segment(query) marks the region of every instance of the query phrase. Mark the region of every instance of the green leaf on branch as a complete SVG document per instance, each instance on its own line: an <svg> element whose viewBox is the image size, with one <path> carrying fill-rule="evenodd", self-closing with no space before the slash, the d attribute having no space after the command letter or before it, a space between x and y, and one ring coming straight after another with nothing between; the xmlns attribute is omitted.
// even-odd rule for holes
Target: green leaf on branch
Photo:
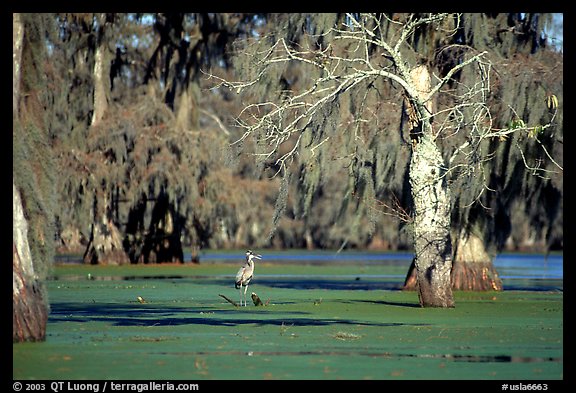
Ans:
<svg viewBox="0 0 576 393"><path fill-rule="evenodd" d="M508 125L508 129L511 130L522 128L523 128L526 126L523 120L521 119L516 118L516 119L511 120Z"/></svg>
<svg viewBox="0 0 576 393"><path fill-rule="evenodd" d="M529 132L529 137L533 138L543 133L544 129L542 125L539 125L535 127Z"/></svg>

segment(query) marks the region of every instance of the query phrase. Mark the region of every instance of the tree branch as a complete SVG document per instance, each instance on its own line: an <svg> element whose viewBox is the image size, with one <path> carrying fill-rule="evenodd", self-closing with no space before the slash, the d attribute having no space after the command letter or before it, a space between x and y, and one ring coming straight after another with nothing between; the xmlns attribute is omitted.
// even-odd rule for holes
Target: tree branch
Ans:
<svg viewBox="0 0 576 393"><path fill-rule="evenodd" d="M479 61L480 58L488 52L484 51L463 62L450 69L446 76L439 81L430 91L424 99L422 103L429 101L433 96L437 94L441 87L445 85L452 77L456 72L468 65L476 61Z"/></svg>

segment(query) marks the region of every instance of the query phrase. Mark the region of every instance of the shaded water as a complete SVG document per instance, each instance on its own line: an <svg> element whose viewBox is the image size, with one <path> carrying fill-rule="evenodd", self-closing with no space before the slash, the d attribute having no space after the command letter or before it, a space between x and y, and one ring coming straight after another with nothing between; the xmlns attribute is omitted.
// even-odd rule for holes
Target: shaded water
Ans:
<svg viewBox="0 0 576 393"><path fill-rule="evenodd" d="M372 288L370 289L392 289L401 287L413 257L413 253L342 252L344 253L328 252L293 253L287 252L264 253L262 262L274 264L297 264L323 266L328 265L385 266L390 267L391 274L358 274L348 277L357 281L361 279L386 280L386 285ZM502 281L505 290L563 290L563 254L550 255L540 254L500 254L494 260L494 265ZM242 255L232 254L207 253L201 256L201 263L223 263L241 260ZM286 278L291 277L298 279L298 275L281 275ZM312 280L314 278L307 275L303 282ZM190 254L185 255L185 260L190 260ZM275 278L280 275L269 275ZM258 275L263 279L267 276ZM321 275L315 279L322 279Z"/></svg>
<svg viewBox="0 0 576 393"><path fill-rule="evenodd" d="M413 257L413 253L383 253L351 251L342 252L298 250L294 251L260 251L264 258L258 263L277 267L273 273L267 273L270 269L258 269L258 282L273 287L344 289L400 289L404 282L405 277ZM534 291L563 290L563 254L550 255L538 254L500 254L494 260L494 265L503 283L504 290L527 290ZM239 265L244 260L243 251L231 252L218 252L208 251L200 254L200 265ZM319 268L319 274L309 273L300 275L298 266L313 266ZM75 264L80 262L78 257L58 256L55 262ZM353 273L333 272L338 268L347 266L354 267ZM184 278L183 276L164 275L147 278L164 279ZM235 267L231 267L229 275L217 275L221 280L228 280L235 272ZM136 278L128 275L114 278L128 280ZM185 261L190 261L191 256L189 252L184 254ZM113 278L101 276L97 279L109 279Z"/></svg>

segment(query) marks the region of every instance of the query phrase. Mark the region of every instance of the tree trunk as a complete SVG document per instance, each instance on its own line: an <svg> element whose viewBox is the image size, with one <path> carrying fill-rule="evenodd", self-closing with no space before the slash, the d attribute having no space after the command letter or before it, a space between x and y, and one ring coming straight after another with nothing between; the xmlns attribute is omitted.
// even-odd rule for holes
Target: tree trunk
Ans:
<svg viewBox="0 0 576 393"><path fill-rule="evenodd" d="M19 193L13 182L13 342L44 341L48 312L47 300L43 297L42 282L35 273L28 241L28 227Z"/></svg>
<svg viewBox="0 0 576 393"><path fill-rule="evenodd" d="M94 56L94 67L93 71L94 89L94 95L93 99L94 105L93 115L91 121L92 126L96 125L103 117L108 105L108 100L107 93L109 90L109 86L110 62L108 58L106 50L106 41L103 39L106 20L105 15L101 14L99 17L98 39L96 45Z"/></svg>
<svg viewBox="0 0 576 393"><path fill-rule="evenodd" d="M176 126L183 130L198 129L199 125L199 120L197 104L197 100L195 92L197 89L194 82L191 82L188 89L184 86L179 87L182 91L178 98L176 105Z"/></svg>
<svg viewBox="0 0 576 393"><path fill-rule="evenodd" d="M180 263L184 262L183 250L180 238L181 231L177 222L175 222L175 214L166 194L161 194L157 199L156 203L152 211L152 216L149 229L144 241L140 262L149 263L160 263L165 262Z"/></svg>
<svg viewBox="0 0 576 393"><path fill-rule="evenodd" d="M184 263L184 255L180 236L182 232L181 222L184 221L177 214L166 193L161 193L155 200L151 213L147 212L147 200L144 195L129 213L124 243L130 259L131 263L158 263L165 262ZM191 258L192 262L198 262L197 250L193 248ZM149 226L144 224L147 215L151 215Z"/></svg>
<svg viewBox="0 0 576 393"><path fill-rule="evenodd" d="M499 291L503 289L501 280L485 248L484 244L480 238L474 234L468 234L461 232L456 243L454 261L452 271L452 285L453 289L462 290L485 291L492 290Z"/></svg>
<svg viewBox="0 0 576 393"><path fill-rule="evenodd" d="M491 291L492 290L499 291L503 289L501 280L492 262L485 249L484 244L477 236L472 234L468 235L461 234L456 244L451 275L452 288L456 290ZM415 290L417 287L417 282L415 266L415 261L413 260L407 273L403 288L405 290Z"/></svg>
<svg viewBox="0 0 576 393"><path fill-rule="evenodd" d="M410 266L406 275L403 287L402 289L405 290L416 290L417 288L417 280L415 266L415 258L413 258Z"/></svg>
<svg viewBox="0 0 576 393"><path fill-rule="evenodd" d="M97 193L95 201L93 222L91 232L90 239L83 257L84 264L125 264L129 263L129 258L123 247L122 241L122 237L119 230L111 219L111 208L108 201L108 198ZM102 202L102 206L97 205Z"/></svg>
<svg viewBox="0 0 576 393"><path fill-rule="evenodd" d="M119 230L113 221L112 206L106 190L95 191L95 204L90 238L83 257L84 264L124 264L129 263L128 254L123 250L122 237ZM93 108L93 115L91 121L91 127L97 125L103 118L108 106L108 101L110 65L109 56L107 56L107 43L105 37L107 23L105 14L99 14L96 45L92 50L94 50L94 58L93 79L94 85ZM92 132L96 132L93 127Z"/></svg>
<svg viewBox="0 0 576 393"><path fill-rule="evenodd" d="M19 112L18 106L20 86L21 60L24 30L20 15L21 14L15 13L13 15L13 114L15 115Z"/></svg>
<svg viewBox="0 0 576 393"><path fill-rule="evenodd" d="M409 173L409 179L414 206L414 246L415 256L414 260L420 304L424 307L454 307L454 302L450 276L452 268L452 246L450 234L450 225L451 211L449 190L445 177L445 168L442 156L435 142L429 117L432 109L430 101L425 101L431 86L431 77L426 65L420 65L410 71L411 81L418 97L411 97L409 104L409 116L411 124L410 136L412 140L412 152Z"/></svg>
<svg viewBox="0 0 576 393"><path fill-rule="evenodd" d="M424 132L419 143L415 144L411 159L409 176L415 212L414 217L414 235L415 265L420 303L423 307L454 307L454 302L451 284L452 254L452 247L450 235L450 203L449 190L446 183L442 157L438 148L428 132ZM429 123L425 120L423 127L430 127Z"/></svg>
<svg viewBox="0 0 576 393"><path fill-rule="evenodd" d="M307 251L308 250L313 250L314 248L314 243L311 232L309 228L306 228L305 232L304 233L304 238Z"/></svg>
<svg viewBox="0 0 576 393"><path fill-rule="evenodd" d="M94 76L94 107L91 125L96 125L103 117L108 105L104 83L106 77L104 74L105 67L104 66L104 48L98 46L95 53Z"/></svg>
<svg viewBox="0 0 576 393"><path fill-rule="evenodd" d="M28 227L20 194L13 181L13 342L36 341L44 341L48 312L48 304L43 295L42 282L36 273L34 267L28 239ZM20 14L14 12L13 17L13 119L17 120L19 113L20 76L22 67L21 60L23 43L24 29Z"/></svg>
<svg viewBox="0 0 576 393"><path fill-rule="evenodd" d="M90 240L85 251L83 258L84 263L89 264L128 264L129 260L127 255L123 248L120 232L111 220L105 217L101 217L93 222Z"/></svg>

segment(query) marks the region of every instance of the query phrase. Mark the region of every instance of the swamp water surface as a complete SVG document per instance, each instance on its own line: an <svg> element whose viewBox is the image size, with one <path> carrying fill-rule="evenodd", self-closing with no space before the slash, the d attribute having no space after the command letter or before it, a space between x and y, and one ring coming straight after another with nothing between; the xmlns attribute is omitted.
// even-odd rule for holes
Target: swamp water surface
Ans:
<svg viewBox="0 0 576 393"><path fill-rule="evenodd" d="M419 307L417 293L400 291L412 254L262 252L263 260L257 261L254 279L247 292L256 292L266 306L235 307L222 296L238 302L238 291L234 289L234 276L243 258L242 252L224 254L208 253L201 255L201 264L126 266L90 266L73 263L58 264L47 284L51 307L46 342L13 344L13 379L69 380L74 379L150 380L319 379L416 380L420 379L563 380L563 279L562 256L502 255L494 260L504 284L504 292L455 292L456 307L452 309L424 309Z"/></svg>

